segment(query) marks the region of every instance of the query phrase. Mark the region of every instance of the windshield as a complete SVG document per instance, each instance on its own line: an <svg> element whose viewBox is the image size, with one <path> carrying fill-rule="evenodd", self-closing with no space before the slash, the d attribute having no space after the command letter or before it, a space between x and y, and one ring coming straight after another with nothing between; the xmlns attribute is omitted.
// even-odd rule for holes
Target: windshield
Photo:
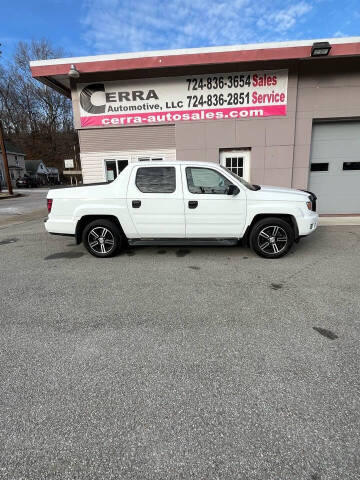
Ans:
<svg viewBox="0 0 360 480"><path fill-rule="evenodd" d="M237 180L241 182L244 186L250 190L251 190L255 191L259 189L257 185L254 185L248 182L230 170L223 166L220 167L224 170Z"/></svg>

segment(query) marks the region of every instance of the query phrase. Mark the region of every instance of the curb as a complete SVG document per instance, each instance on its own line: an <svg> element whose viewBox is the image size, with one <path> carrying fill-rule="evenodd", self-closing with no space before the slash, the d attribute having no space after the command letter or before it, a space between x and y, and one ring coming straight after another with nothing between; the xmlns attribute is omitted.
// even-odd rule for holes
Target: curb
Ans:
<svg viewBox="0 0 360 480"><path fill-rule="evenodd" d="M343 216L325 217L321 217L320 215L318 225L321 226L341 226L341 225L345 226L356 225L360 225L360 216Z"/></svg>

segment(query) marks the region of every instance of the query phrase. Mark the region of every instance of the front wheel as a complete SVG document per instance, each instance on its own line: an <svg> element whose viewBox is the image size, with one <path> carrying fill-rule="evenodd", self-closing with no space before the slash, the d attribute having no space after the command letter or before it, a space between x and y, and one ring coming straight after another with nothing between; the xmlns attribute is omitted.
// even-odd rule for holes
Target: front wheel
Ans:
<svg viewBox="0 0 360 480"><path fill-rule="evenodd" d="M116 224L111 221L104 219L98 219L88 224L83 231L82 239L85 246L90 253L96 257L105 258L113 256L122 248L123 242L122 233Z"/></svg>
<svg viewBox="0 0 360 480"><path fill-rule="evenodd" d="M257 222L252 229L250 236L250 244L253 250L260 256L266 258L279 258L287 254L294 242L294 233L292 228L288 223L281 219L274 217L270 217Z"/></svg>

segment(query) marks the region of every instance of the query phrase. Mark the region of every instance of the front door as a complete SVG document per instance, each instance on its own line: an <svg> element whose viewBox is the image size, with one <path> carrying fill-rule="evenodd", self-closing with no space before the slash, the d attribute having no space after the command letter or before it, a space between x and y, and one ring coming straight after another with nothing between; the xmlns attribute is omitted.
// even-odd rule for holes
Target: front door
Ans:
<svg viewBox="0 0 360 480"><path fill-rule="evenodd" d="M186 237L191 238L238 238L242 237L245 227L246 215L246 197L245 188L241 188L237 196L227 195L228 187L232 184L231 177L228 178L216 169L209 167L202 167L182 166L182 175L184 187L184 197Z"/></svg>
<svg viewBox="0 0 360 480"><path fill-rule="evenodd" d="M220 152L220 164L230 170L237 175L243 178L247 181L250 181L250 150L229 150Z"/></svg>
<svg viewBox="0 0 360 480"><path fill-rule="evenodd" d="M141 165L133 167L129 182L127 202L129 212L138 234L139 238L185 238L185 221L183 195L181 179L180 165L168 166L154 166L150 162L149 166Z"/></svg>

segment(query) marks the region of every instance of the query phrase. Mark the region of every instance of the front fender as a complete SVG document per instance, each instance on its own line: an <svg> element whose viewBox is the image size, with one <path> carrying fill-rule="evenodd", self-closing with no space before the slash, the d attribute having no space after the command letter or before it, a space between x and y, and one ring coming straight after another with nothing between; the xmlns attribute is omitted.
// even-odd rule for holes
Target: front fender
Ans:
<svg viewBox="0 0 360 480"><path fill-rule="evenodd" d="M276 206L272 201L271 205L261 206L248 204L248 212L246 225L246 229L244 237L247 241L250 231L254 223L258 220L268 217L274 217L278 216L287 219L291 220L294 231L295 240L299 239L299 230L298 219L303 217L304 213L300 206L288 205L281 205L280 202Z"/></svg>

